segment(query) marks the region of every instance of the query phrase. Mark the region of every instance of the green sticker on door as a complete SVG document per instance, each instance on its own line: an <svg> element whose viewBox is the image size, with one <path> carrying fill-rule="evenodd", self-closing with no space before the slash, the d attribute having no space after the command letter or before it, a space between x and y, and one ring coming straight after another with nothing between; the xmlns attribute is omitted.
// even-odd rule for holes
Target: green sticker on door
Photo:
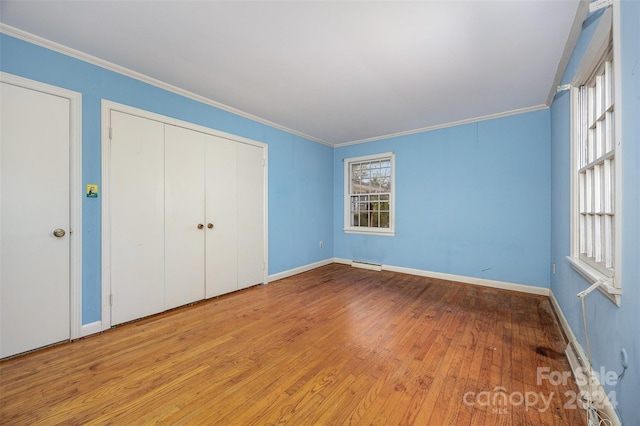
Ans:
<svg viewBox="0 0 640 426"><path fill-rule="evenodd" d="M86 197L89 198L97 198L98 196L98 185L96 184L87 184L86 187Z"/></svg>

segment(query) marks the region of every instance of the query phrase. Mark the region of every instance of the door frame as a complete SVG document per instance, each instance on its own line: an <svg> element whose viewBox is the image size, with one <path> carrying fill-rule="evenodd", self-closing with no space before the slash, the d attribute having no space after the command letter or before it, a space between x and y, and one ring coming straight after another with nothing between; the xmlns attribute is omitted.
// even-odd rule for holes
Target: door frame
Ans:
<svg viewBox="0 0 640 426"><path fill-rule="evenodd" d="M267 144L207 127L118 103L102 98L101 105L101 160L102 208L101 247L102 258L101 263L101 278L102 294L101 309L102 314L101 323L101 330L111 329L111 260L110 256L111 248L110 229L111 223L110 208L111 204L110 189L110 148L109 150L111 112L116 111L188 129L234 141L263 148L264 168L263 206L264 254L263 284L268 284L268 148Z"/></svg>
<svg viewBox="0 0 640 426"><path fill-rule="evenodd" d="M69 236L69 245L70 249L69 258L69 317L70 321L69 328L70 341L84 336L82 322L82 203L83 199L82 180L82 94L77 92L0 71L0 81L5 83L59 97L69 99L69 124L70 128L69 153L70 166L69 175L69 225L70 229Z"/></svg>

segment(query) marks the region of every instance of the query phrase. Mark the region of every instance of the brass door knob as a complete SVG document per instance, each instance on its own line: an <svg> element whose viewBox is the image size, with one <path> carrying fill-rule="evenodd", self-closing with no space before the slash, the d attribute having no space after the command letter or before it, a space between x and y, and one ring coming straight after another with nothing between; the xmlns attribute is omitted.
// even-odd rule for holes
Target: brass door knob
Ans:
<svg viewBox="0 0 640 426"><path fill-rule="evenodd" d="M64 236L65 234L65 230L60 228L53 230L53 235L56 237L60 238Z"/></svg>
<svg viewBox="0 0 640 426"><path fill-rule="evenodd" d="M212 223L208 223L207 226L207 228L211 229L215 227L214 226Z"/></svg>
<svg viewBox="0 0 640 426"><path fill-rule="evenodd" d="M204 225L202 224L198 224L197 227L199 229L203 229L204 227Z"/></svg>

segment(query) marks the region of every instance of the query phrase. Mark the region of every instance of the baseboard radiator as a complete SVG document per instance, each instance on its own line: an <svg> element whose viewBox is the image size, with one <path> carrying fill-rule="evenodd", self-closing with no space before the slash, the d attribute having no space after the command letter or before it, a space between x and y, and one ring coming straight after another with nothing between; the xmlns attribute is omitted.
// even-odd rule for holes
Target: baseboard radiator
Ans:
<svg viewBox="0 0 640 426"><path fill-rule="evenodd" d="M577 341L573 340L568 343L565 353L580 393L580 395L585 396L574 401L578 404L585 400L589 400L593 401L599 412L598 417L608 419L604 424L610 425L622 425L609 398L601 384L597 375L589 365L588 358L580 345Z"/></svg>
<svg viewBox="0 0 640 426"><path fill-rule="evenodd" d="M352 267L364 269L376 271L382 271L382 265L378 264L360 261L355 261L355 260L350 263Z"/></svg>

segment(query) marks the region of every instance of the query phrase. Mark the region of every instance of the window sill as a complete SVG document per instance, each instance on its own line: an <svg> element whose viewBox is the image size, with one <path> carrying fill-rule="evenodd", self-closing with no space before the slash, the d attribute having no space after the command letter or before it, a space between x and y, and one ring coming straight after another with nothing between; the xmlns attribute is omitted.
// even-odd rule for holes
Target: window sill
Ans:
<svg viewBox="0 0 640 426"><path fill-rule="evenodd" d="M611 278L606 276L584 262L568 255L566 258L574 270L577 272L591 284L593 284L599 280L607 280L597 288L600 292L604 294L608 299L619 307L621 303L621 298L622 290L614 286Z"/></svg>
<svg viewBox="0 0 640 426"><path fill-rule="evenodd" d="M366 235L389 236L394 236L396 231L392 230L386 230L367 228L363 229L345 228L342 230L347 234L357 234Z"/></svg>

